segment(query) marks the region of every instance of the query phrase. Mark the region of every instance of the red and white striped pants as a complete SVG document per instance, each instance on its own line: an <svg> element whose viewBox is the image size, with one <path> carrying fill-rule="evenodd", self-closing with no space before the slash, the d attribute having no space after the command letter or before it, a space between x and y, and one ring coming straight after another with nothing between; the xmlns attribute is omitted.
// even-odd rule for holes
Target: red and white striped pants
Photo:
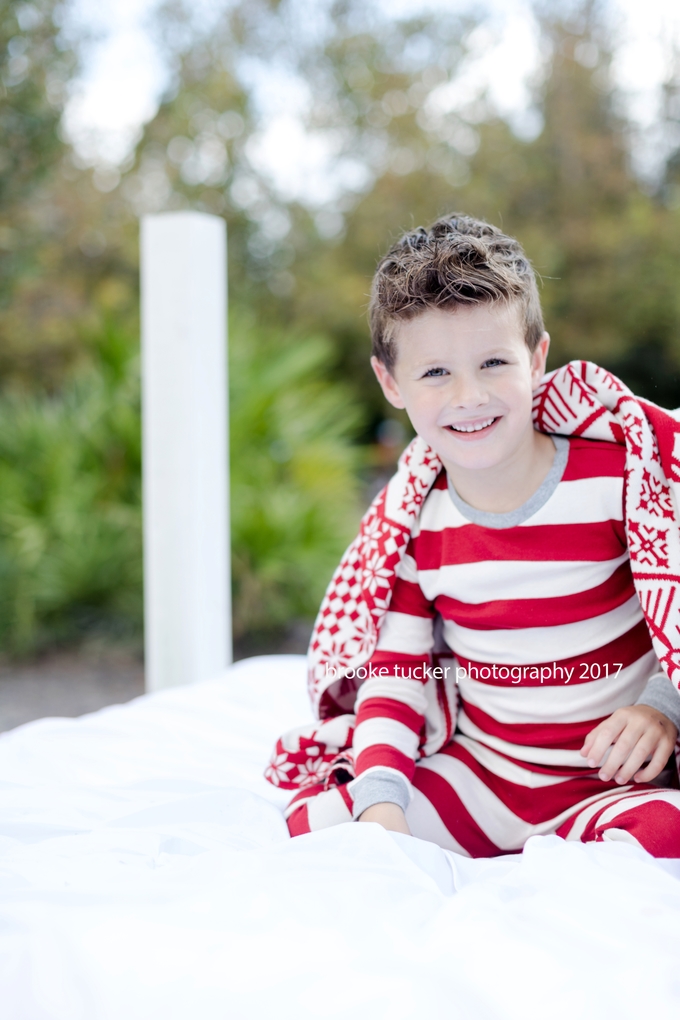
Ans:
<svg viewBox="0 0 680 1020"><path fill-rule="evenodd" d="M619 785L601 781L596 774L566 775L527 767L503 757L469 738L457 736L440 752L418 762L413 780L414 796L405 814L413 835L469 857L490 857L519 851L530 836L555 833L569 840L593 841L618 840L640 846L656 857L680 858L680 790L659 788L648 784ZM326 788L321 783L298 792L286 811L290 834L294 836L352 820L352 799L345 785Z"/></svg>

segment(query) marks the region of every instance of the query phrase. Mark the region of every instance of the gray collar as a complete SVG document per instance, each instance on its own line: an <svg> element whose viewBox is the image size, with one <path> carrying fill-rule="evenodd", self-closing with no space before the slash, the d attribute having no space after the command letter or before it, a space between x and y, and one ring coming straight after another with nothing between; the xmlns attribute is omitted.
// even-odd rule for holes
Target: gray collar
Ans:
<svg viewBox="0 0 680 1020"><path fill-rule="evenodd" d="M498 529L515 527L522 524L543 507L553 494L561 480L567 463L569 452L569 439L553 434L552 439L556 449L552 465L542 484L525 503L513 510L500 513L479 510L466 503L458 494L454 488L451 480L448 476L448 490L451 500L462 515L471 522L484 527Z"/></svg>

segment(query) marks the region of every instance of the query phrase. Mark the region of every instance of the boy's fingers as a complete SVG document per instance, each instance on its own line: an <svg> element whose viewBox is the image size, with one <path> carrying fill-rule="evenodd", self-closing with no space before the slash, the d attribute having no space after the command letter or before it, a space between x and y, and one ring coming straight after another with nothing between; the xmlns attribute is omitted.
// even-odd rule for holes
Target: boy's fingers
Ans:
<svg viewBox="0 0 680 1020"><path fill-rule="evenodd" d="M635 707L619 709L588 733L580 753L587 758L588 767L599 768L599 778L605 781L615 780L619 784L627 783L634 777L637 782L650 781L662 770L673 747L676 731L673 726L673 737L668 733L669 726L658 724L664 717L643 706L642 710ZM645 769L640 767L653 755Z"/></svg>
<svg viewBox="0 0 680 1020"><path fill-rule="evenodd" d="M593 768L598 767L602 761L604 755L609 747L620 738L621 733L625 730L625 722L610 717L593 730L588 736L594 738L592 744L587 752L588 765Z"/></svg>
<svg viewBox="0 0 680 1020"><path fill-rule="evenodd" d="M633 777L635 782L650 782L659 775L665 766L670 755L673 746L669 739L664 739L658 745L651 760L644 769L637 772Z"/></svg>
<svg viewBox="0 0 680 1020"><path fill-rule="evenodd" d="M596 730L591 730L587 735L585 739L584 743L580 751L580 754L585 757L588 757L590 749L594 743L595 739Z"/></svg>
<svg viewBox="0 0 680 1020"><path fill-rule="evenodd" d="M638 771L645 761L652 753L655 750L656 742L652 735L645 734L637 743L631 751L617 772L613 773L613 777L617 783L623 784L629 782Z"/></svg>
<svg viewBox="0 0 680 1020"><path fill-rule="evenodd" d="M613 778L637 746L642 737L639 728L630 726L626 728L616 740L606 760L601 767L599 774L600 778L607 781ZM643 758L638 760L636 767L640 765L646 755L650 753L655 745L650 740L644 744L646 748Z"/></svg>
<svg viewBox="0 0 680 1020"><path fill-rule="evenodd" d="M604 756L606 752L612 744L613 739L606 735L599 735L596 739L588 752L587 761L589 767L595 768L601 765Z"/></svg>

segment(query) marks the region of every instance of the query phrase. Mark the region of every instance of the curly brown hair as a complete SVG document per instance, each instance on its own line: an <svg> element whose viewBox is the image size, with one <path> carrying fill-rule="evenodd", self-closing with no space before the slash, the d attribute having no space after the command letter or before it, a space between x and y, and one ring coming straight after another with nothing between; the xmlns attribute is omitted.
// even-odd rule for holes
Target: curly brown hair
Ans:
<svg viewBox="0 0 680 1020"><path fill-rule="evenodd" d="M487 222L456 212L437 220L428 228L419 227L403 235L379 262L373 281L369 309L373 355L392 372L396 361L394 326L399 321L413 318L429 308L454 308L463 305L518 301L521 310L525 340L532 352L545 332L535 274L531 264L518 241Z"/></svg>

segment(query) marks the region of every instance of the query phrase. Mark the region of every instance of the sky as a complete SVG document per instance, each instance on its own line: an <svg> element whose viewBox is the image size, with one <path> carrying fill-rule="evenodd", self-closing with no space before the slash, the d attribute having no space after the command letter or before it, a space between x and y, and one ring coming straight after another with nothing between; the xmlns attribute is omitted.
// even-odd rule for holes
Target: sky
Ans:
<svg viewBox="0 0 680 1020"><path fill-rule="evenodd" d="M99 0L73 0L73 24L90 32L83 69L65 112L65 126L84 164L120 164L128 155L142 125L154 115L168 75L152 32L151 18L159 0L119 0L105 5ZM534 127L527 111L529 99L527 82L540 60L537 35L529 10L529 0L484 0L491 17L472 37L472 56L462 80L456 83L457 95L471 98L486 87L500 112L507 115L517 132L530 134ZM669 58L669 40L680 40L680 3L675 0L611 0L621 38L613 71L616 80L625 92L632 117L643 129L653 122L658 108L659 90ZM261 145L264 160L271 160L279 145L282 117L293 118L295 99L263 78L261 85L261 104L270 123ZM324 163L320 154L305 146L303 136L296 150L306 169L302 176L293 165L280 166L280 186L285 192L287 180L314 177L314 166ZM455 4L465 11L469 0L390 0L389 7L395 14L412 13L417 5L426 8ZM193 0L193 11L204 9L206 18L219 0ZM283 100L288 111L281 110Z"/></svg>

